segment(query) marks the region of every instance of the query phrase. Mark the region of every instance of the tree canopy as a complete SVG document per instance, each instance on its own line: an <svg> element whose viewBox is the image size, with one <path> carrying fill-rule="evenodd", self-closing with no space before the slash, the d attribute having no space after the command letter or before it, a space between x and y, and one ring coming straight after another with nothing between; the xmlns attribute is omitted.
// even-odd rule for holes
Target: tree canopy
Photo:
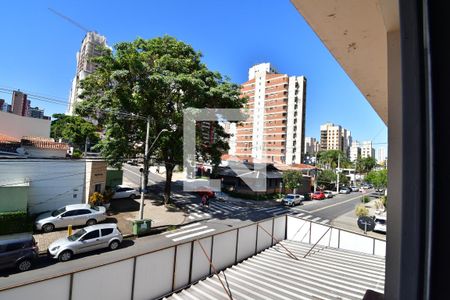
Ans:
<svg viewBox="0 0 450 300"><path fill-rule="evenodd" d="M365 180L373 185L374 187L379 188L385 188L387 187L388 179L387 174L387 169L382 169L384 170L372 171L371 171L366 175Z"/></svg>
<svg viewBox="0 0 450 300"><path fill-rule="evenodd" d="M356 162L356 171L359 173L367 173L371 171L377 164L376 163L376 159L372 157L367 157L365 158L358 158Z"/></svg>
<svg viewBox="0 0 450 300"><path fill-rule="evenodd" d="M340 159L340 166L341 168L350 166L352 164L351 163L347 157L342 151L338 150L329 150L325 151L321 151L317 153L317 161L318 159L320 165L327 169L333 169L337 168L338 164L338 160Z"/></svg>
<svg viewBox="0 0 450 300"><path fill-rule="evenodd" d="M293 190L300 187L302 183L303 174L299 171L293 170L283 171L283 178L282 178L284 186L286 189Z"/></svg>
<svg viewBox="0 0 450 300"><path fill-rule="evenodd" d="M82 149L86 143L86 139L88 139L90 145L96 144L99 140L99 136L97 132L98 131L97 127L90 122L79 116L71 116L63 114L54 114L52 117L56 119L51 122L51 127L50 136L56 140L61 139L68 142L74 146L75 148Z"/></svg>
<svg viewBox="0 0 450 300"><path fill-rule="evenodd" d="M188 107L197 108L242 108L246 102L246 98L240 97L240 86L231 82L219 73L209 70L201 60L202 55L187 44L169 36L165 36L147 40L139 38L132 42L122 42L115 45L114 50L103 49L102 55L93 60L97 65L97 70L81 82L83 92L81 96L83 100L76 108L77 113L97 119L105 131L105 138L99 144L100 151L111 165L120 166L124 157L130 157L143 152L146 130L146 118L150 117L150 136L154 139L161 130L176 127L176 131L162 133L150 155L154 156L160 161L164 162L167 171L166 176L165 199L169 200L171 179L174 166L182 163L183 153L182 141L183 133L183 110ZM214 142L207 147L199 146L197 150L216 164L220 160L220 156L228 147L224 140L227 136L220 126L216 126ZM148 163L144 168L144 181L148 181Z"/></svg>

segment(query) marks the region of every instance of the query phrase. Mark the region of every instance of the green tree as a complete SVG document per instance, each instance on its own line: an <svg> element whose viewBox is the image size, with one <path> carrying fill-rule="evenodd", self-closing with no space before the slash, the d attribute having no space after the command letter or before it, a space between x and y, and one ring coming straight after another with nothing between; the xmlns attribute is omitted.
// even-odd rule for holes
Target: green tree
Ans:
<svg viewBox="0 0 450 300"><path fill-rule="evenodd" d="M369 172L377 165L376 160L375 158L371 157L368 157L364 158L358 158L356 162L356 169L357 173L361 173L365 174Z"/></svg>
<svg viewBox="0 0 450 300"><path fill-rule="evenodd" d="M338 150L328 150L326 151L321 151L317 153L317 159L322 167L328 169L333 169L337 168L338 164L338 160L340 159L340 166L341 168L346 167L350 167L351 163L347 157L342 151Z"/></svg>
<svg viewBox="0 0 450 300"><path fill-rule="evenodd" d="M146 40L139 38L132 42L122 42L115 45L114 50L102 49L102 55L93 60L97 65L97 70L80 83L84 93L80 96L84 99L75 109L81 115L96 118L105 131L105 138L98 144L101 152L110 165L121 167L123 157L128 157L144 152L146 129L146 118L150 116L150 136L155 137L161 130L176 127L176 131L162 134L149 155L164 163L166 170L165 199L166 205L170 198L172 173L176 164L182 164L183 152L183 110L187 108L242 108L246 102L246 98L240 97L240 86L232 83L217 72L210 71L201 60L202 55L187 44L168 36ZM198 145L197 150L200 156L217 164L223 151L229 147L223 142L226 135L220 128L215 131L215 140L208 148ZM144 182L148 183L148 159L144 159ZM145 118L134 118L134 114Z"/></svg>
<svg viewBox="0 0 450 300"><path fill-rule="evenodd" d="M286 189L293 190L298 188L301 186L302 182L303 174L299 171L294 170L290 170L288 171L284 171L283 174L283 178L282 178L284 186Z"/></svg>
<svg viewBox="0 0 450 300"><path fill-rule="evenodd" d="M331 187L335 185L336 183L337 176L335 172L331 170L324 170L320 172L317 178L318 186L322 188L323 189L327 187Z"/></svg>
<svg viewBox="0 0 450 300"><path fill-rule="evenodd" d="M381 169L383 170L375 171L371 171L366 175L365 180L370 183L376 188L386 188L387 186L388 180L387 173L387 169Z"/></svg>
<svg viewBox="0 0 450 300"><path fill-rule="evenodd" d="M71 144L76 148L83 149L87 139L88 139L90 144L93 145L97 144L99 140L99 136L97 132L98 131L97 127L90 122L79 116L71 116L63 114L54 114L52 117L56 119L51 122L51 129L50 136L56 140L61 139L65 140Z"/></svg>

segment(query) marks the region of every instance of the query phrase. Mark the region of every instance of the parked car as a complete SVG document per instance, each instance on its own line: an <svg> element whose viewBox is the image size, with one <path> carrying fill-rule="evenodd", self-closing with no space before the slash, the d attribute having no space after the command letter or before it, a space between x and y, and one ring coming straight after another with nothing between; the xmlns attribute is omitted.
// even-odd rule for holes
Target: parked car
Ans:
<svg viewBox="0 0 450 300"><path fill-rule="evenodd" d="M20 233L18 234L12 234L0 236L0 270L11 268L16 268L20 271L25 271L29 270L32 266L35 260L38 256L38 248L36 243L31 233Z"/></svg>
<svg viewBox="0 0 450 300"><path fill-rule="evenodd" d="M59 239L50 244L48 248L48 255L60 261L67 261L77 254L105 248L109 248L110 250L114 250L118 248L123 239L121 231L117 228L117 224L111 223L99 224L80 229L70 236Z"/></svg>
<svg viewBox="0 0 450 300"><path fill-rule="evenodd" d="M358 192L359 190L360 189L356 186L352 186L350 187L353 193L354 192Z"/></svg>
<svg viewBox="0 0 450 300"><path fill-rule="evenodd" d="M340 187L339 193L342 194L350 194L352 192L351 188L347 187L342 187L341 189Z"/></svg>
<svg viewBox="0 0 450 300"><path fill-rule="evenodd" d="M88 204L76 204L72 205L68 205L51 212L44 213L38 216L35 222L35 226L37 230L41 230L45 232L50 232L57 228L63 228L69 225L75 226L84 225L93 225L106 219L106 208L102 206L92 206Z"/></svg>
<svg viewBox="0 0 450 300"><path fill-rule="evenodd" d="M333 198L334 195L332 191L327 190L327 191L322 192L324 193L326 198Z"/></svg>
<svg viewBox="0 0 450 300"><path fill-rule="evenodd" d="M114 190L114 195L113 193L112 199L128 198L133 199L140 197L140 192L137 190L131 187L123 185L118 185Z"/></svg>
<svg viewBox="0 0 450 300"><path fill-rule="evenodd" d="M313 193L311 197L314 200L322 200L326 198L325 194L323 194L325 193L321 191L317 191Z"/></svg>
<svg viewBox="0 0 450 300"><path fill-rule="evenodd" d="M138 164L138 160L136 159L132 159L130 160L129 161L128 159L127 164L137 166Z"/></svg>
<svg viewBox="0 0 450 300"><path fill-rule="evenodd" d="M375 227L373 231L377 232L386 233L386 215L376 215L375 217L374 215Z"/></svg>
<svg viewBox="0 0 450 300"><path fill-rule="evenodd" d="M291 206L300 205L304 199L304 197L303 195L295 194L288 194L283 198L282 203L284 205Z"/></svg>

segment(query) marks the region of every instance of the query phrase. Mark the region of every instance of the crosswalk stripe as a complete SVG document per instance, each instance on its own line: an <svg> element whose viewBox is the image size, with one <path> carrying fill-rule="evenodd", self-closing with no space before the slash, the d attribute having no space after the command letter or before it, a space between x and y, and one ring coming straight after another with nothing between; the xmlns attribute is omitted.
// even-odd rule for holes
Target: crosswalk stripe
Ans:
<svg viewBox="0 0 450 300"><path fill-rule="evenodd" d="M172 240L176 242L181 240L186 239L200 235L214 231L216 230L214 229L210 228L212 229L208 229L200 232L196 232L189 235L188 235L173 239Z"/></svg>
<svg viewBox="0 0 450 300"><path fill-rule="evenodd" d="M298 216L298 217L304 215L306 213L299 213L295 215Z"/></svg>
<svg viewBox="0 0 450 300"><path fill-rule="evenodd" d="M192 215L196 217L200 218L203 216L199 213L191 213Z"/></svg>
<svg viewBox="0 0 450 300"><path fill-rule="evenodd" d="M287 212L287 210L283 210L283 211L273 213L273 215L279 215Z"/></svg>
<svg viewBox="0 0 450 300"><path fill-rule="evenodd" d="M321 221L321 223L326 224L330 221L328 219L324 219L326 220Z"/></svg>
<svg viewBox="0 0 450 300"><path fill-rule="evenodd" d="M313 219L310 221L314 221L315 222L321 219L320 217L317 217Z"/></svg>
<svg viewBox="0 0 450 300"><path fill-rule="evenodd" d="M274 208L266 208L259 210L262 211L268 212L277 211L281 209L285 209L281 207L276 207Z"/></svg>
<svg viewBox="0 0 450 300"><path fill-rule="evenodd" d="M168 235L165 236L169 238L171 237L187 233L203 229L207 228L209 226L204 225L202 226L193 228L186 230L179 231Z"/></svg>
<svg viewBox="0 0 450 300"><path fill-rule="evenodd" d="M194 219L196 218L190 215L187 217L192 220L193 219Z"/></svg>
<svg viewBox="0 0 450 300"><path fill-rule="evenodd" d="M303 219L308 219L312 217L313 216L310 215L303 217Z"/></svg>
<svg viewBox="0 0 450 300"><path fill-rule="evenodd" d="M201 222L196 222L198 223L195 223L183 226L179 229L182 229L189 228L201 225Z"/></svg>

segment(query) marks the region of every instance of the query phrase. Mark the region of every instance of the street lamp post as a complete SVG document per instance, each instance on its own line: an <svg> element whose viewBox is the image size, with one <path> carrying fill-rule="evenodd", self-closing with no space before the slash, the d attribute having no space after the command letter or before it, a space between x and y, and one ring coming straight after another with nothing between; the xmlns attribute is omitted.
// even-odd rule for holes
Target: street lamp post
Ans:
<svg viewBox="0 0 450 300"><path fill-rule="evenodd" d="M149 138L150 124L150 117L148 117L147 120L146 140L145 144L144 165L148 164L148 154L151 149L152 149L159 137L163 132L169 132L169 130L167 129L162 129L158 134L150 147L148 147ZM141 190L140 205L140 209L139 213L140 219L141 221L143 219L144 207L144 196L145 186L144 177L146 176L141 176ZM176 127L172 126L171 130L174 131L176 130ZM148 172L148 168L147 170L142 170Z"/></svg>

